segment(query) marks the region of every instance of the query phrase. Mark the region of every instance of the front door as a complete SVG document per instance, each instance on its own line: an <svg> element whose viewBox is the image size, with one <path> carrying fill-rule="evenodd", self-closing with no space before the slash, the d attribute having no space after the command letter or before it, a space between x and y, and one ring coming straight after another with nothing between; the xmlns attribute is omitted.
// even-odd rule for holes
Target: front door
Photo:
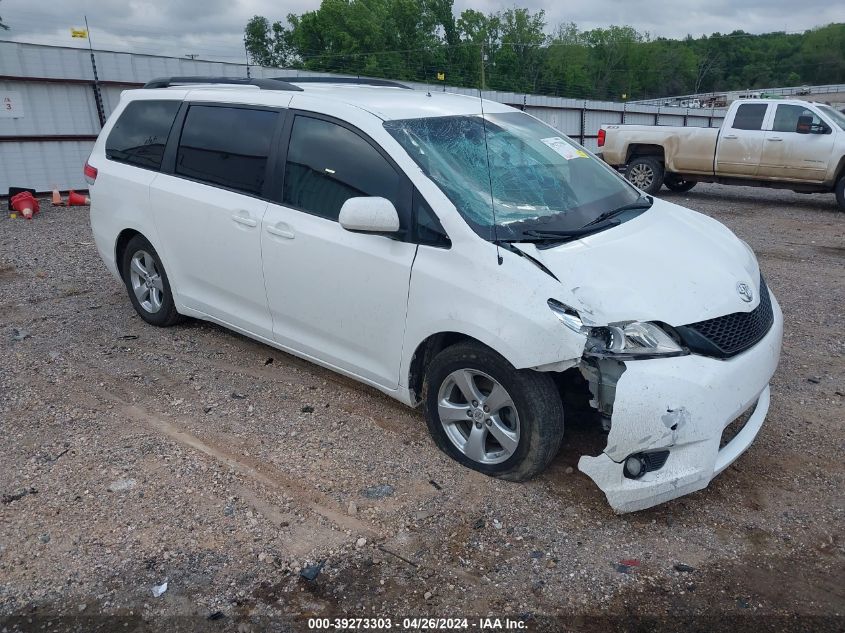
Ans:
<svg viewBox="0 0 845 633"><path fill-rule="evenodd" d="M280 113L269 109L201 104L191 104L185 116L172 173L159 173L150 187L150 204L161 239L169 256L168 265L172 267L171 277L176 281L180 297L186 305L233 326L268 338L272 337L272 324L267 306L261 258L261 223L268 204L263 198L269 151Z"/></svg>
<svg viewBox="0 0 845 633"><path fill-rule="evenodd" d="M826 133L809 133L813 130L820 130L823 123L818 115L804 106L787 104L777 104L771 130L766 133L760 168L759 177L774 180L797 180L813 182L821 182L825 179L834 143L834 136L828 127ZM799 133L799 125L807 120L811 119L810 128Z"/></svg>
<svg viewBox="0 0 845 633"><path fill-rule="evenodd" d="M764 103L743 103L737 108L731 121L726 120L723 128L720 132L716 150L716 160L715 171L717 176L732 177L753 177L757 174L762 152L765 133L762 126L769 106Z"/></svg>
<svg viewBox="0 0 845 633"><path fill-rule="evenodd" d="M350 197L379 196L392 201L399 212L402 229L407 232L412 188L402 173L371 142L345 124L317 116L298 114L290 122L287 158L282 167L281 203L270 203L262 223L261 244L268 300L276 341L284 347L387 388L397 388L411 270L417 246L401 238L350 232L342 228L337 220L342 203Z"/></svg>

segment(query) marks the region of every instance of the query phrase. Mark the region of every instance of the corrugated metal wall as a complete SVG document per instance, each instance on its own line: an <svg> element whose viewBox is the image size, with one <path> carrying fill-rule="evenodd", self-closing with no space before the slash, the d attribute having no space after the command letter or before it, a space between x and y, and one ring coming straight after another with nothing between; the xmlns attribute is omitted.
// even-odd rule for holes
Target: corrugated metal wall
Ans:
<svg viewBox="0 0 845 633"><path fill-rule="evenodd" d="M86 188L82 168L100 128L93 87L93 73L88 50L0 41L0 94L16 92L24 115L19 118L0 117L0 195L5 195L9 186L28 187L47 192L54 184L63 190ZM597 131L602 124L629 123L706 126L719 124L724 115L722 110L688 110L653 106L579 100L485 90L483 97L523 109L594 150ZM246 65L104 51L95 51L104 111L107 117L117 104L123 90L134 88L155 77L192 75L246 77ZM249 68L252 77L311 76L323 74L254 67ZM416 89L443 90L443 85L403 82ZM478 96L475 89L446 87L448 92Z"/></svg>

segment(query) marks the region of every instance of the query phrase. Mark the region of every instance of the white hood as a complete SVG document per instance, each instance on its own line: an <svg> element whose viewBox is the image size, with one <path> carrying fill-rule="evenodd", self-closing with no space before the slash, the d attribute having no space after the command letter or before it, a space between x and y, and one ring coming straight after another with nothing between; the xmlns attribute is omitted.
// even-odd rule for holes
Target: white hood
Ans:
<svg viewBox="0 0 845 633"><path fill-rule="evenodd" d="M542 263L558 277L563 287L560 300L578 311L584 323L597 325L630 320L661 321L676 327L731 313L752 311L759 303L759 268L755 257L733 233L722 224L706 216L655 198L653 206L643 214L616 227L549 249L537 249L533 244L518 244L524 251ZM744 302L737 289L739 282L747 283L754 291L752 302Z"/></svg>

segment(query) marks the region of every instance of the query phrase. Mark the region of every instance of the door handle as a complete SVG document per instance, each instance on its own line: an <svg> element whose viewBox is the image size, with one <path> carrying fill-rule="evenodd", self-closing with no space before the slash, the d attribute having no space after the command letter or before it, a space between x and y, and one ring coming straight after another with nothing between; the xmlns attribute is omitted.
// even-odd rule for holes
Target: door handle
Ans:
<svg viewBox="0 0 845 633"><path fill-rule="evenodd" d="M258 221L248 216L245 211L241 212L236 212L231 216L233 221L239 224L249 227L257 227Z"/></svg>
<svg viewBox="0 0 845 633"><path fill-rule="evenodd" d="M722 137L725 139L736 139L738 138L737 135L726 135Z"/></svg>
<svg viewBox="0 0 845 633"><path fill-rule="evenodd" d="M295 235L288 225L284 223L279 223L276 225L267 225L266 230L269 234L287 239L294 239Z"/></svg>
<svg viewBox="0 0 845 633"><path fill-rule="evenodd" d="M783 140L781 137L770 137L766 139L769 141L775 142L779 142Z"/></svg>

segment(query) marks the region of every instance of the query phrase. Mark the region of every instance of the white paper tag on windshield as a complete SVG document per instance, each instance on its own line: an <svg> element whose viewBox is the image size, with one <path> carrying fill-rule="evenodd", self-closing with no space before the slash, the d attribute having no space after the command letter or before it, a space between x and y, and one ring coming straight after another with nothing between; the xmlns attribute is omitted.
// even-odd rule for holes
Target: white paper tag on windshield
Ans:
<svg viewBox="0 0 845 633"><path fill-rule="evenodd" d="M554 151L568 160L576 158L587 158L588 156L585 152L569 144L562 137L548 137L540 140Z"/></svg>

